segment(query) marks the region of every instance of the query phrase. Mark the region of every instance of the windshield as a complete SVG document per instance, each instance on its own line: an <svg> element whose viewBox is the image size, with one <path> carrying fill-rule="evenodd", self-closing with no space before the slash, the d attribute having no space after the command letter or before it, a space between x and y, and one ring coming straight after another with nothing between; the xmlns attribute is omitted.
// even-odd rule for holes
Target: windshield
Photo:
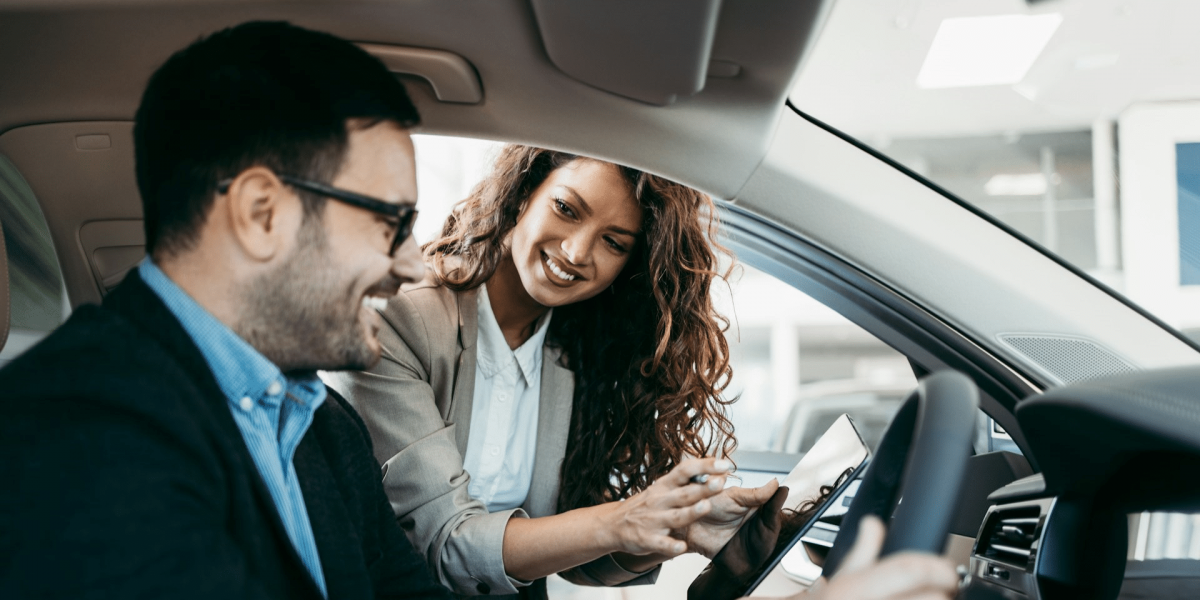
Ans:
<svg viewBox="0 0 1200 600"><path fill-rule="evenodd" d="M789 99L798 109L852 136L991 215L1120 292L1193 338L1200 337L1200 40L1194 29L1200 21L1200 1L1186 0L837 0Z"/></svg>

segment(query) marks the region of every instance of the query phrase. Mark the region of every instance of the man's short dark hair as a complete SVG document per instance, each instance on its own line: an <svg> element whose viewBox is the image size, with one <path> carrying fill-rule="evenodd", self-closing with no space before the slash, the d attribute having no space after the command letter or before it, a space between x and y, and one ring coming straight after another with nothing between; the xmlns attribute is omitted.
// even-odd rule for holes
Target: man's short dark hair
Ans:
<svg viewBox="0 0 1200 600"><path fill-rule="evenodd" d="M387 121L409 129L420 120L402 84L378 60L351 43L328 34L307 30L282 22L251 22L217 32L172 55L151 77L136 116L134 132L138 184L143 203L148 254L173 254L192 246L211 207L219 181L233 177L251 166L264 166L276 172L328 183L338 174L348 145L348 122L362 120L366 126ZM319 213L324 201L312 195L301 193L307 215Z"/></svg>

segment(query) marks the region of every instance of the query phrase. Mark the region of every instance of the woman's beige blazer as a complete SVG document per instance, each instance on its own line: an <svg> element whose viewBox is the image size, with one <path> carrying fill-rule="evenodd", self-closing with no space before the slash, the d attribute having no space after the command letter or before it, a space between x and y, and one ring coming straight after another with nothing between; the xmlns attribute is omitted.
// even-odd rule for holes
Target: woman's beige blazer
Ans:
<svg viewBox="0 0 1200 600"><path fill-rule="evenodd" d="M324 374L328 383L347 398L367 423L383 473L383 483L398 520L419 552L423 553L442 583L460 595L515 594L536 598L545 598L544 579L529 586L505 575L501 542L508 519L555 515L561 465L568 436L575 375L559 364L560 351L544 347L535 461L531 487L523 507L491 514L468 494L469 474L462 468L470 427L476 365L477 291L456 293L427 280L406 288L388 303L379 337L383 347L382 360L368 372ZM561 574L574 583L606 586L653 583L658 569L642 574L628 572L607 556Z"/></svg>

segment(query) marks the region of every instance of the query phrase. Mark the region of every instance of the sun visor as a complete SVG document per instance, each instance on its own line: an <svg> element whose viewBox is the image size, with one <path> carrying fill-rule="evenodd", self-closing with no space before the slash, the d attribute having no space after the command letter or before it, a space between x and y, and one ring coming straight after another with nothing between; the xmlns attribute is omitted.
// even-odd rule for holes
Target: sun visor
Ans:
<svg viewBox="0 0 1200 600"><path fill-rule="evenodd" d="M570 77L596 88L649 104L664 106L700 91L705 85L721 4L720 0L573 0L531 0L545 49L552 63Z"/></svg>

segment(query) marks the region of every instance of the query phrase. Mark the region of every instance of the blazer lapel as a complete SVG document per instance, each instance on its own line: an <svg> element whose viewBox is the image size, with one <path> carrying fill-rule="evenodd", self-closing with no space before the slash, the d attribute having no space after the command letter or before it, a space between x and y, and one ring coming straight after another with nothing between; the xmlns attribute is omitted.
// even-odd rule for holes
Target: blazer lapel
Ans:
<svg viewBox="0 0 1200 600"><path fill-rule="evenodd" d="M306 508L310 515L321 515L318 519L310 516L310 524L326 584L329 598L368 597L370 589L359 589L363 581L370 581L365 571L367 561L362 552L362 531L351 518L343 501L342 489L337 482L314 434L310 429L298 446L293 459ZM323 405L318 412L329 410Z"/></svg>
<svg viewBox="0 0 1200 600"><path fill-rule="evenodd" d="M450 406L446 414L447 420L455 425L455 441L460 455L465 456L466 452L472 414L473 398L476 368L478 331L477 326L478 306L478 289L472 289L454 295L458 304L459 326L459 344L460 351L457 361L455 375L455 383Z"/></svg>
<svg viewBox="0 0 1200 600"><path fill-rule="evenodd" d="M559 364L561 350L544 345L543 355L535 458L531 488L524 507L531 517L549 516L556 513L562 462L565 455L573 403L574 387L574 373Z"/></svg>

